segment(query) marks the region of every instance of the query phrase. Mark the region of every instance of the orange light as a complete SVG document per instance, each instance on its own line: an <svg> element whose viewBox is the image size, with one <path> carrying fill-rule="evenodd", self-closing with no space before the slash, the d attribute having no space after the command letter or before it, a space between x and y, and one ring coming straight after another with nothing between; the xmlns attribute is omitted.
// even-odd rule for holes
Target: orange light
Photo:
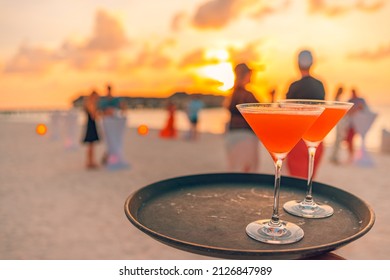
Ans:
<svg viewBox="0 0 390 280"><path fill-rule="evenodd" d="M148 126L146 125L140 125L137 130L139 135L144 136L148 134L149 130Z"/></svg>
<svg viewBox="0 0 390 280"><path fill-rule="evenodd" d="M36 133L39 135L45 135L47 133L47 129L46 125L42 124L38 124L36 127Z"/></svg>

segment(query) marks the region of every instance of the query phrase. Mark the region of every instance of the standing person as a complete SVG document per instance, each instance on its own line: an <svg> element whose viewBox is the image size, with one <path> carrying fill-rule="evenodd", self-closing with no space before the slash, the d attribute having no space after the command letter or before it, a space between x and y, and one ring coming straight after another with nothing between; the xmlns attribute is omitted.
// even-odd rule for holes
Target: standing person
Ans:
<svg viewBox="0 0 390 280"><path fill-rule="evenodd" d="M363 111L368 111L369 109L367 104L364 98L358 96L356 89L353 88L351 91L351 98L347 101L354 104L352 108L349 111L347 116L351 119L356 112ZM354 153L355 151L353 141L356 132L352 122L349 122L349 125L347 129L346 141L348 146L349 158L349 162L352 162L354 158Z"/></svg>
<svg viewBox="0 0 390 280"><path fill-rule="evenodd" d="M339 156L339 152L342 141L345 139L347 126L348 126L348 117L343 117L336 126L336 135L334 143L332 149L332 153L330 159L331 162L335 164L339 164L340 163ZM344 90L342 86L339 86L337 90L334 100L336 101L340 101L341 99L341 95L343 94Z"/></svg>
<svg viewBox="0 0 390 280"><path fill-rule="evenodd" d="M99 137L96 124L96 120L98 117L98 111L97 107L99 96L95 90L84 100L84 109L87 115L87 121L85 135L83 142L87 144L87 148L86 167L89 169L97 168L98 166L95 161L95 151L94 144L99 141Z"/></svg>
<svg viewBox="0 0 390 280"><path fill-rule="evenodd" d="M168 103L166 109L168 113L168 118L166 124L162 130L160 131L159 136L162 138L176 138L177 136L177 131L175 127L175 116L176 108L175 104L171 101L168 101Z"/></svg>
<svg viewBox="0 0 390 280"><path fill-rule="evenodd" d="M125 103L120 99L122 98L115 97L113 96L112 91L112 86L109 84L107 84L106 89L106 96L101 100L99 104L99 108L102 112L103 116L110 116L119 115L121 112L123 116L126 110L126 106Z"/></svg>
<svg viewBox="0 0 390 280"><path fill-rule="evenodd" d="M113 116L115 112L119 109L119 99L113 97L112 92L112 88L110 84L106 84L106 96L101 99L99 103L99 110L101 111L103 122L103 129L105 134L107 134L107 128L104 124L105 119L110 116ZM108 153L106 150L103 155L102 159L102 163L104 166L107 162L108 157Z"/></svg>
<svg viewBox="0 0 390 280"><path fill-rule="evenodd" d="M107 167L111 169L115 169L127 167L128 163L124 160L123 145L123 141L127 118L125 113L126 107L123 101L119 98L113 96L112 91L112 87L108 83L107 88L107 94L100 103L100 109L102 112L102 122L106 145L106 151L103 156L102 163Z"/></svg>
<svg viewBox="0 0 390 280"><path fill-rule="evenodd" d="M276 91L277 90L273 89L269 92L270 100L270 102L273 103L275 102L275 99Z"/></svg>
<svg viewBox="0 0 390 280"><path fill-rule="evenodd" d="M199 99L201 98L197 95L191 95L189 103L188 102L187 114L190 124L189 139L192 140L197 140L198 138L198 128L199 112L203 109L204 105L204 103Z"/></svg>
<svg viewBox="0 0 390 280"><path fill-rule="evenodd" d="M228 168L230 171L241 172L254 172L258 169L259 145L259 140L236 107L237 104L248 103L258 103L258 101L252 93L245 88L251 82L252 71L246 64L240 63L234 68L235 76L235 81L231 95L226 100L226 107L229 111L230 115L230 119L228 125L228 129L225 136L226 150L227 148Z"/></svg>
<svg viewBox="0 0 390 280"><path fill-rule="evenodd" d="M324 87L322 82L311 75L311 69L313 62L313 57L311 52L307 50L304 50L299 53L298 58L298 67L302 78L294 82L290 85L288 91L286 95L287 99L312 99L325 100L325 92Z"/></svg>
<svg viewBox="0 0 390 280"><path fill-rule="evenodd" d="M287 99L312 99L325 100L325 90L322 82L311 75L311 68L313 64L313 58L312 53L308 50L302 50L298 56L298 65L301 76L301 78L290 85L286 96ZM290 175L303 178L307 178L308 172L308 150L303 140L301 140L291 151L287 157L286 160L287 165ZM313 176L314 177L323 153L323 144L321 143L318 147L316 152Z"/></svg>

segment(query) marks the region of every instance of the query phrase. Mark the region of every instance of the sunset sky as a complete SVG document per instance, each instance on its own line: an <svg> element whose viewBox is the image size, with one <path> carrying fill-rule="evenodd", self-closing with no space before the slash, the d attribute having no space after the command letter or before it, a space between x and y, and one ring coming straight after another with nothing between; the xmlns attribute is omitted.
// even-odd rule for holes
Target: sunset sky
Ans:
<svg viewBox="0 0 390 280"><path fill-rule="evenodd" d="M103 95L105 84L112 83L115 95L144 96L167 96L176 91L211 93L226 95L233 82L232 66L236 63L246 62L255 70L251 88L260 99L267 100L267 93L274 88L280 98L284 96L290 82L300 77L296 65L296 57L299 50L305 48L312 50L315 61L312 74L324 82L328 99L332 99L338 85L343 84L346 90L345 100L350 96L350 90L353 86L372 103L390 104L390 1L380 0L276 0L272 1L252 0L75 0L62 1L58 0L10 1L1 0L0 23L1 28L0 45L0 109L45 108L63 108L69 106L72 100L81 94L88 94L93 88Z"/></svg>

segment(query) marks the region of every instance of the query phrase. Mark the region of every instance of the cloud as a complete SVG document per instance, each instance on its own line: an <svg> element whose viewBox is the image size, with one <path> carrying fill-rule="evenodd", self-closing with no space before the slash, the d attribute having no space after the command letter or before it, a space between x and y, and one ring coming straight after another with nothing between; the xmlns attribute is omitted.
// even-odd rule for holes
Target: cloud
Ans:
<svg viewBox="0 0 390 280"><path fill-rule="evenodd" d="M204 56L204 52L206 52L202 49L197 49L188 54L187 54L184 56L179 64L180 67L189 67L203 65L203 64L205 61Z"/></svg>
<svg viewBox="0 0 390 280"><path fill-rule="evenodd" d="M365 12L374 12L381 9L385 4L384 0L371 1L359 0L354 0L345 2L342 4L338 1L332 0L334 1L318 0L308 0L309 8L309 13L320 13L324 14L328 16L337 16L353 11L357 10Z"/></svg>
<svg viewBox="0 0 390 280"><path fill-rule="evenodd" d="M167 67L171 65L171 59L167 56L163 54L154 52L155 49L148 48L144 48L138 55L136 59L132 62L130 63L130 67L138 67L136 68L145 67L150 67L159 69Z"/></svg>
<svg viewBox="0 0 390 280"><path fill-rule="evenodd" d="M116 52L129 45L130 43L121 24L117 19L110 15L106 11L100 10L96 12L94 29L92 36L82 43L74 43L69 40L64 41L57 49L48 49L41 46L29 46L25 44L19 47L15 55L5 63L4 69L4 73L33 73L40 74L50 70L52 67L61 62L66 63L75 69L82 70L97 68L99 70L106 68L103 64L107 62L107 56L115 55Z"/></svg>
<svg viewBox="0 0 390 280"><path fill-rule="evenodd" d="M265 1L261 1L253 0L252 2L248 2L247 5L247 12L252 18L261 19L271 15L276 14L289 8L291 1L289 0L283 0Z"/></svg>
<svg viewBox="0 0 390 280"><path fill-rule="evenodd" d="M101 56L101 53L95 50L90 50L87 48L71 42L72 41L65 41L62 45L57 51L58 56L61 57L63 61L67 63L73 68L79 70L87 70L96 67Z"/></svg>
<svg viewBox="0 0 390 280"><path fill-rule="evenodd" d="M195 28L202 29L220 29L225 27L233 21L241 17L247 16L251 18L259 19L272 14L277 13L287 8L290 4L290 0L276 0L272 1L260 0L211 0L199 6L192 19L192 24Z"/></svg>
<svg viewBox="0 0 390 280"><path fill-rule="evenodd" d="M188 16L187 14L183 12L179 12L174 15L171 22L171 30L175 32L177 32L181 31L187 22L188 18Z"/></svg>
<svg viewBox="0 0 390 280"><path fill-rule="evenodd" d="M218 29L223 27L227 25L230 21L238 16L240 12L240 0L211 0L199 6L192 20L193 25L197 28L204 29Z"/></svg>
<svg viewBox="0 0 390 280"><path fill-rule="evenodd" d="M184 67L182 68L191 67L197 67L206 65L219 63L219 60L211 57L209 58L206 57L206 50L204 49L197 49L189 53L184 56L179 64L179 67Z"/></svg>
<svg viewBox="0 0 390 280"><path fill-rule="evenodd" d="M21 72L25 73L44 72L48 70L52 65L60 60L56 53L50 50L46 49L42 47L32 47L25 45L21 45L14 56L8 61L6 63L3 70L6 73L17 73Z"/></svg>
<svg viewBox="0 0 390 280"><path fill-rule="evenodd" d="M149 67L157 69L161 69L165 68L170 67L173 63L172 59L164 52L176 43L173 39L167 39L162 42L156 45L151 46L150 44L146 44L142 47L135 60L129 63L129 68L134 68Z"/></svg>
<svg viewBox="0 0 390 280"><path fill-rule="evenodd" d="M96 15L95 19L95 23L93 35L91 39L87 42L86 47L88 49L104 51L111 51L120 49L126 46L129 42L126 36L124 29L121 24L117 19L113 17L103 10L99 10Z"/></svg>
<svg viewBox="0 0 390 280"><path fill-rule="evenodd" d="M257 41L253 42L251 42L247 44L244 48L240 49L239 49L232 47L228 48L232 62L236 64L243 62L248 62L248 63L252 61L258 63L261 59L261 57L258 51L258 48L261 44L261 42Z"/></svg>
<svg viewBox="0 0 390 280"><path fill-rule="evenodd" d="M363 60L378 60L386 58L390 58L390 42L389 44L381 46L379 46L376 50L372 51L368 51L366 50L356 53L352 53L348 55L349 60L350 59Z"/></svg>

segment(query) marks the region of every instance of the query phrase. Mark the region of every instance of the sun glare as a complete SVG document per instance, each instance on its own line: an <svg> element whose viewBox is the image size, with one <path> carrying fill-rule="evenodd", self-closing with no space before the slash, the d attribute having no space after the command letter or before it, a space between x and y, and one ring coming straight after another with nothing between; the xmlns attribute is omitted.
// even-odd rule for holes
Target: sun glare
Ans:
<svg viewBox="0 0 390 280"><path fill-rule="evenodd" d="M222 91L226 91L232 88L234 84L234 75L231 64L228 62L223 62L218 64L212 65L208 65L200 68L199 73L199 75L221 82L221 86L217 88Z"/></svg>
<svg viewBox="0 0 390 280"><path fill-rule="evenodd" d="M216 59L221 62L225 62L226 61L230 58L229 53L227 50L223 49L210 49L206 51L205 56L206 59Z"/></svg>

